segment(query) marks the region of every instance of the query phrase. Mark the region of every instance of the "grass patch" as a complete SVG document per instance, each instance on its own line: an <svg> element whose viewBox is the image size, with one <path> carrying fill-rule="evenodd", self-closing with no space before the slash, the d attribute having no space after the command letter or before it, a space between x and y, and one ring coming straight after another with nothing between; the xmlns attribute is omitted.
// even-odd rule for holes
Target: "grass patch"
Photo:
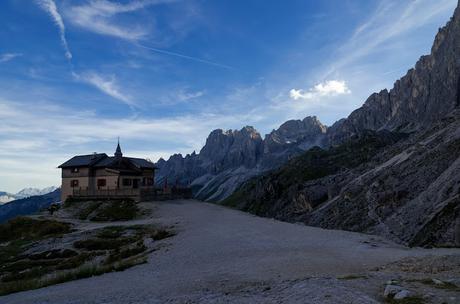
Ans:
<svg viewBox="0 0 460 304"><path fill-rule="evenodd" d="M348 280L363 279L367 279L367 276L363 275L347 275L343 276L337 277L337 279L342 280Z"/></svg>
<svg viewBox="0 0 460 304"><path fill-rule="evenodd" d="M424 299L422 297L418 296L412 296L399 300L392 299L388 299L384 302L386 303L393 304L422 304L426 303Z"/></svg>
<svg viewBox="0 0 460 304"><path fill-rule="evenodd" d="M123 226L109 226L111 227L106 227L101 230L97 235L99 238L108 239L114 239L118 238L122 236L124 232L127 228Z"/></svg>
<svg viewBox="0 0 460 304"><path fill-rule="evenodd" d="M150 232L150 237L154 240L160 240L168 238L173 236L176 234L173 232L161 229L152 229L154 230Z"/></svg>
<svg viewBox="0 0 460 304"><path fill-rule="evenodd" d="M144 242L140 241L135 245L137 246L129 248L119 251L115 251L110 254L107 259L105 263L107 264L111 264L118 261L143 253L147 250L147 247L142 243Z"/></svg>
<svg viewBox="0 0 460 304"><path fill-rule="evenodd" d="M68 258L73 257L78 255L79 254L75 251L70 249L59 250L61 249L54 249L56 250L51 250L29 255L28 258L32 260L40 260L57 259Z"/></svg>
<svg viewBox="0 0 460 304"><path fill-rule="evenodd" d="M12 262L17 260L20 259L20 256L24 250L30 243L30 241L22 240L15 240L7 243L2 246L0 246L0 265L3 265L8 262Z"/></svg>
<svg viewBox="0 0 460 304"><path fill-rule="evenodd" d="M75 280L101 275L110 272L123 271L134 266L146 263L147 261L146 256L134 259L126 260L109 265L89 266L84 266L75 270L66 272L53 277L42 279L31 279L12 282L0 285L0 295L5 295L21 291L42 288L48 286Z"/></svg>
<svg viewBox="0 0 460 304"><path fill-rule="evenodd" d="M103 202L91 202L84 203L77 213L77 217L81 220L86 220L91 213L92 213L99 208L102 203Z"/></svg>
<svg viewBox="0 0 460 304"><path fill-rule="evenodd" d="M94 216L89 220L93 221L114 221L131 220L136 217L139 210L136 204L133 200L129 200L117 200L111 201L104 203L100 206L96 212L95 216Z"/></svg>
<svg viewBox="0 0 460 304"><path fill-rule="evenodd" d="M51 220L39 220L26 217L18 217L0 225L0 265L13 262L22 258L22 254L30 245L39 240L51 237L57 237L67 233L71 232L71 224Z"/></svg>
<svg viewBox="0 0 460 304"><path fill-rule="evenodd" d="M136 241L137 239L126 237L116 239L102 239L98 238L82 240L74 242L73 246L78 249L83 249L91 251L102 250L112 250L119 249L123 246Z"/></svg>
<svg viewBox="0 0 460 304"><path fill-rule="evenodd" d="M449 282L444 282L443 280L443 284L436 284L433 280L429 278L424 278L426 279L414 279L409 281L414 282L419 282L425 285L428 285L435 288L440 289L455 291L460 291L460 287L453 283Z"/></svg>
<svg viewBox="0 0 460 304"><path fill-rule="evenodd" d="M37 240L46 237L57 236L71 232L71 226L69 223L65 223L52 220L39 220L26 217L17 217L10 220L6 223L0 225L0 242L22 239L33 240Z"/></svg>
<svg viewBox="0 0 460 304"><path fill-rule="evenodd" d="M31 254L23 254L33 242L23 239L9 242L0 247L4 256L0 255L5 263L0 263L0 295L26 290L39 288L55 284L102 274L108 272L121 271L138 264L146 263L146 256L148 249L144 243L145 239L159 240L172 236L174 233L148 225L136 225L132 226L115 226L102 228L92 232L88 238L73 242L74 249L64 248L48 250Z"/></svg>
<svg viewBox="0 0 460 304"><path fill-rule="evenodd" d="M74 213L76 217L82 220L99 221L104 222L117 221L132 220L138 215L139 209L134 201L130 199L112 199L110 200L90 201L74 200L66 201L63 207L69 209Z"/></svg>

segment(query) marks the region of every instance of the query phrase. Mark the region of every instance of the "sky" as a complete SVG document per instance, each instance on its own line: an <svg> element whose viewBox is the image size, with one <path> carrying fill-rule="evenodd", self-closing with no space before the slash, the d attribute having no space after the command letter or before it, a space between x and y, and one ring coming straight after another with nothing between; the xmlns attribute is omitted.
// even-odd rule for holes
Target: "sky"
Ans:
<svg viewBox="0 0 460 304"><path fill-rule="evenodd" d="M25 187L43 187L60 184L60 171L56 167L74 155L101 152L113 155L118 136L125 155L156 160L178 153L185 154L200 150L212 129L239 129L247 125L254 126L263 136L285 121L315 115L326 125L330 125L363 104L370 94L390 87L412 67L420 56L429 53L435 34L450 19L458 0L297 0L275 1L251 0L124 0L1 0L0 5L0 160L0 191L16 192Z"/></svg>

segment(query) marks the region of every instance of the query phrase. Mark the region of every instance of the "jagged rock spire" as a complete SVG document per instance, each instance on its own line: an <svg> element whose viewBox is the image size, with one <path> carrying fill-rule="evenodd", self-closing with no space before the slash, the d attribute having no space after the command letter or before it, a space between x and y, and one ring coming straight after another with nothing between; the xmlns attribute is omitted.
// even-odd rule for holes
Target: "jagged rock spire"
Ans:
<svg viewBox="0 0 460 304"><path fill-rule="evenodd" d="M123 155L120 147L119 139L118 137L118 141L116 150L114 154L114 155L116 158L117 159L121 159Z"/></svg>

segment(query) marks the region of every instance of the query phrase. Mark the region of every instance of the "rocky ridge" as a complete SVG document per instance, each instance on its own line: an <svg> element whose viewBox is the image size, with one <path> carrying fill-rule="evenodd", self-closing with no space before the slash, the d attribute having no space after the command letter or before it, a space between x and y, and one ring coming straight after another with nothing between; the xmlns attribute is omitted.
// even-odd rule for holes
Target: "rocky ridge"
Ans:
<svg viewBox="0 0 460 304"><path fill-rule="evenodd" d="M157 176L157 183L161 185L167 184L191 185L194 190L196 197L204 200L217 201L227 197L243 182L249 178L275 168L284 163L293 155L297 155L316 145L322 145L327 128L315 117L308 117L302 120L290 120L281 125L278 129L274 130L263 139L259 133L251 126L247 126L239 130L223 130L219 129L212 131L208 137L204 146L198 154L194 152L183 157L180 153L173 155L167 160L160 159L156 164L159 169Z"/></svg>
<svg viewBox="0 0 460 304"><path fill-rule="evenodd" d="M460 5L446 26L439 30L430 55L422 57L406 75L395 83L394 88L371 95L362 107L356 110L347 118L336 123L327 130L325 147L333 147L328 150L311 150L272 172L249 181L223 203L261 215L273 217L289 221L301 221L307 224L327 228L367 232L382 235L411 246L457 246L460 239L460 162ZM397 136L406 135L401 139L371 152L364 150L381 136L381 130ZM340 154L340 150L348 150L349 154ZM371 137L366 137L367 132L374 132ZM317 157L316 161L308 161L310 157Z"/></svg>

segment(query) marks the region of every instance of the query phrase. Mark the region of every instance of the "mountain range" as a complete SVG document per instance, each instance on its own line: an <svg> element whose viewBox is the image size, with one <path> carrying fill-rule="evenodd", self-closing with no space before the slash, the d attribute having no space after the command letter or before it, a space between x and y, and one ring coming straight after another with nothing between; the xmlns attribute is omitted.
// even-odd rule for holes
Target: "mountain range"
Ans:
<svg viewBox="0 0 460 304"><path fill-rule="evenodd" d="M455 222L460 216L460 80L460 8L456 7L453 18L436 35L430 54L420 58L413 69L395 83L392 89L372 94L361 107L328 128L315 117L288 121L263 138L252 126L236 131L214 130L208 137L205 145L198 154L174 155L167 160L158 160L158 183L167 181L190 185L198 199L218 202L261 215L289 221L301 221L307 224L328 228L376 233L410 245L446 245L454 243Z"/></svg>
<svg viewBox="0 0 460 304"><path fill-rule="evenodd" d="M31 196L24 198L14 200L4 204L0 206L0 223L4 222L10 219L20 215L26 215L35 213L50 206L51 204L55 203L60 202L60 188L56 188L56 189L50 192L44 194ZM53 189L51 188L45 188L48 189Z"/></svg>
<svg viewBox="0 0 460 304"><path fill-rule="evenodd" d="M22 199L34 196L44 195L52 192L59 188L55 186L51 186L42 189L27 187L29 188L25 188L14 194L6 192L0 191L0 204L4 204L18 199Z"/></svg>

